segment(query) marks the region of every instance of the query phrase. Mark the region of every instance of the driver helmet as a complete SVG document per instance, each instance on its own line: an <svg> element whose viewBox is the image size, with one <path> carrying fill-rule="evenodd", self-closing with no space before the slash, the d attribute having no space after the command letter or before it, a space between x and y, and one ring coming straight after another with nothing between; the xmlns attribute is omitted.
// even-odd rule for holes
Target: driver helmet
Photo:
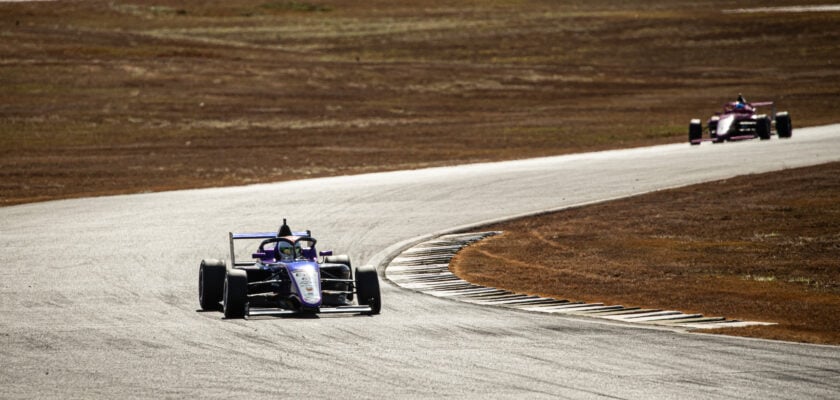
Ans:
<svg viewBox="0 0 840 400"><path fill-rule="evenodd" d="M290 260L294 258L293 253L293 249L287 244L283 245L278 245L279 253L281 260Z"/></svg>

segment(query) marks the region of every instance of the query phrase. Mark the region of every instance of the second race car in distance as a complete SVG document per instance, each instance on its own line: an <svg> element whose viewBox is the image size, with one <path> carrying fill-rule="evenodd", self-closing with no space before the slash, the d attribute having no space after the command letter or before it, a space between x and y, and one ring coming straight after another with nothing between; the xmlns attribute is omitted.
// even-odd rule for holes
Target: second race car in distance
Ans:
<svg viewBox="0 0 840 400"><path fill-rule="evenodd" d="M773 102L747 102L739 93L738 100L724 104L723 112L718 112L707 121L708 133L708 138L703 139L703 127L700 119L691 119L689 126L689 142L693 145L697 145L704 141L711 141L715 143L758 138L762 140L769 140L773 134L777 134L779 138L790 138L792 134L792 125L790 116L786 111L775 112L775 106ZM770 115L757 113L758 107L773 107Z"/></svg>

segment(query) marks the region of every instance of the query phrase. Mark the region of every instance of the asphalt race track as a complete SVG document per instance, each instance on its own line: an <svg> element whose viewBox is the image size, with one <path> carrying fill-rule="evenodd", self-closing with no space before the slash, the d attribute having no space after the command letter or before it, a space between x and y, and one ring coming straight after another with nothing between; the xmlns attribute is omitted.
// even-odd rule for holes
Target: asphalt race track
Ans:
<svg viewBox="0 0 840 400"><path fill-rule="evenodd" d="M337 315L318 318L264 318L248 320L224 320L219 312L198 312L197 273L200 259L226 257L228 231L274 230L286 216L294 230L312 229L321 249L350 254L357 265L381 262L413 238L496 219L723 178L840 160L840 125L795 130L793 139L692 146L687 143L511 162L298 181L254 186L82 199L0 208L0 398L69 398L177 397L200 398L536 398L815 399L840 397L840 348L694 334L569 317L474 306L407 291L383 280L383 313L376 317Z"/></svg>

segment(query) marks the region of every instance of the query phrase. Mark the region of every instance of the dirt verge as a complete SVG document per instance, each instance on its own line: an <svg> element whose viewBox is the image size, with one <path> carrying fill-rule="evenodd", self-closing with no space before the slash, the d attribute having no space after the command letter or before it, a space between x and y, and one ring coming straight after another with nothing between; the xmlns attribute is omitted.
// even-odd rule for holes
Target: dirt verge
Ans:
<svg viewBox="0 0 840 400"><path fill-rule="evenodd" d="M840 306L840 162L826 165L737 178L654 193L492 226L486 229L505 231L503 235L487 239L463 250L453 259L452 270L463 279L479 284L550 297L679 310L746 320L775 322L779 325L720 330L716 333L815 343L840 344L840 319L832 317Z"/></svg>

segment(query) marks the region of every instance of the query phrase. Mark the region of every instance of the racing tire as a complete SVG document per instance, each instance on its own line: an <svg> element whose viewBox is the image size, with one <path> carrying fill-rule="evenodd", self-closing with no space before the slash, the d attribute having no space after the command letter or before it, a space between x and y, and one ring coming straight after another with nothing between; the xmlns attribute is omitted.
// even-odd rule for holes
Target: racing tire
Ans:
<svg viewBox="0 0 840 400"><path fill-rule="evenodd" d="M324 258L324 262L327 263L331 263L344 264L352 268L350 257L347 255L336 255L332 256L325 256Z"/></svg>
<svg viewBox="0 0 840 400"><path fill-rule="evenodd" d="M246 317L248 305L247 296L248 284L248 280L246 271L239 269L229 269L226 274L224 284L224 289L223 310L225 318L241 318Z"/></svg>
<svg viewBox="0 0 840 400"><path fill-rule="evenodd" d="M225 261L220 260L210 259L201 261L199 272L199 280L198 284L199 298L200 305L202 310L218 310L220 301L223 299L223 294L226 269Z"/></svg>
<svg viewBox="0 0 840 400"><path fill-rule="evenodd" d="M353 271L351 260L348 255L336 255L332 256L324 256L324 263L330 263L343 264L350 268L350 271ZM347 290L350 292L346 297L348 301L353 302L353 293L349 289L349 283L348 287L344 287L343 290Z"/></svg>
<svg viewBox="0 0 840 400"><path fill-rule="evenodd" d="M714 120L709 121L708 124L709 137L714 140L717 136L717 130L718 120L712 119Z"/></svg>
<svg viewBox="0 0 840 400"><path fill-rule="evenodd" d="M381 310L381 298L378 275L376 269L370 266L363 266L356 269L355 274L355 282L359 305L370 305L371 311L364 314L373 315L379 314Z"/></svg>
<svg viewBox="0 0 840 400"><path fill-rule="evenodd" d="M756 133L760 140L769 140L771 137L771 122L769 118L764 115L756 120Z"/></svg>
<svg viewBox="0 0 840 400"><path fill-rule="evenodd" d="M689 143L692 145L700 145L702 138L702 125L699 119L694 119L690 121L689 128Z"/></svg>
<svg viewBox="0 0 840 400"><path fill-rule="evenodd" d="M792 124L791 119L788 112L780 112L776 114L776 127L777 133L779 138L790 138L792 135Z"/></svg>

